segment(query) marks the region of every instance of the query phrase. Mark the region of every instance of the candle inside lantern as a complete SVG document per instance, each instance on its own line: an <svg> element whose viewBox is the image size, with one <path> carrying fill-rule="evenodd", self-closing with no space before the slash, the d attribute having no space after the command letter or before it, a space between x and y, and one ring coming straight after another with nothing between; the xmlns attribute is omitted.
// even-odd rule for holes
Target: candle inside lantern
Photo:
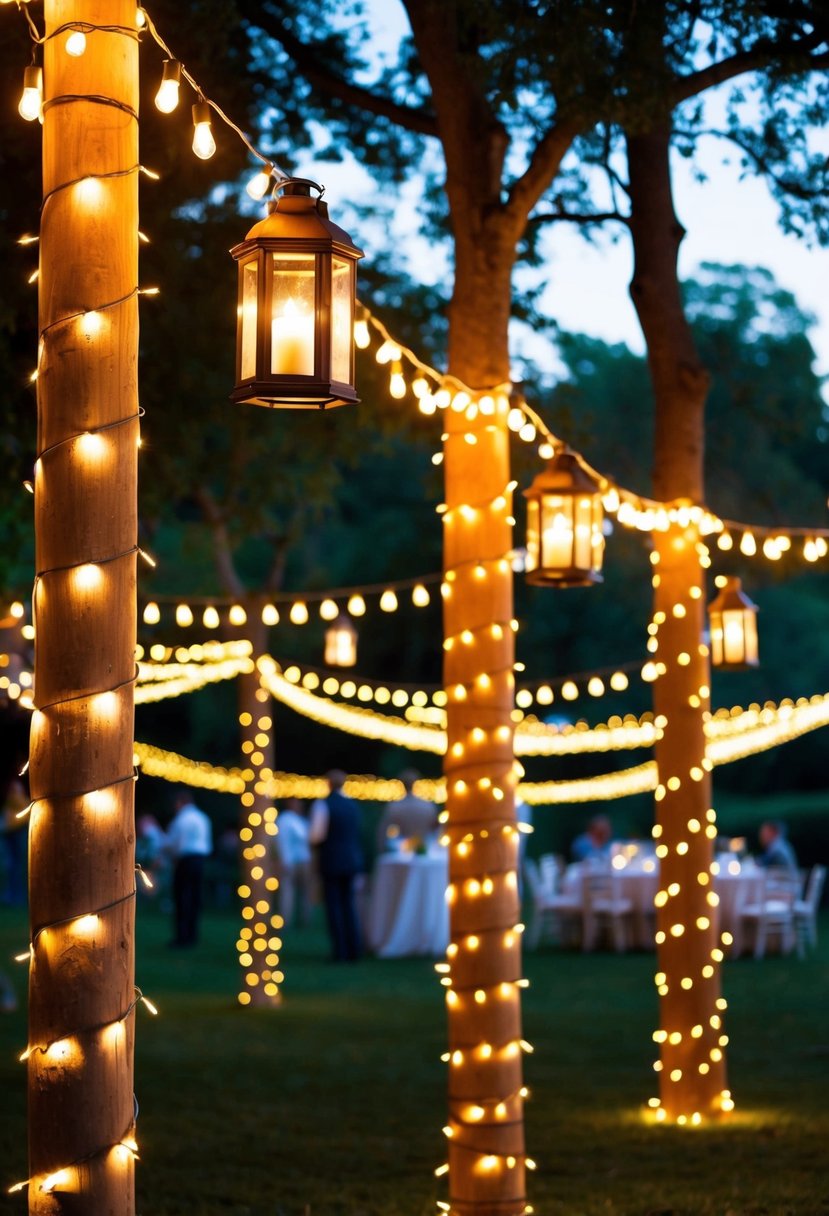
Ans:
<svg viewBox="0 0 829 1216"><path fill-rule="evenodd" d="M303 375L314 376L314 315L301 312L292 298L285 302L282 313L273 317L272 324L271 370L274 375Z"/></svg>
<svg viewBox="0 0 829 1216"><path fill-rule="evenodd" d="M542 562L544 566L565 569L569 568L572 564L573 533L572 522L568 511L554 506L548 502L543 509L544 523L542 537Z"/></svg>

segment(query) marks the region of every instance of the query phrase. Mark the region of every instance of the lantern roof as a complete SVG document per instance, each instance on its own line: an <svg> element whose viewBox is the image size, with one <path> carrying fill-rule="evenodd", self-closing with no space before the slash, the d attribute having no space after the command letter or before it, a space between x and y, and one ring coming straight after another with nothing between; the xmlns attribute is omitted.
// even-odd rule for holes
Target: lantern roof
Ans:
<svg viewBox="0 0 829 1216"><path fill-rule="evenodd" d="M536 497L543 494L577 495L582 494L595 494L601 492L601 483L585 469L576 453L565 447L553 456L542 471L537 474L529 488L523 492L525 497Z"/></svg>
<svg viewBox="0 0 829 1216"><path fill-rule="evenodd" d="M745 610L759 612L758 606L743 592L740 576L724 576L724 581L717 596L709 605L709 611L718 612L741 610Z"/></svg>
<svg viewBox="0 0 829 1216"><path fill-rule="evenodd" d="M244 240L231 251L235 257L246 250L249 242L257 244L264 242L294 241L322 242L327 246L333 244L346 248L353 258L364 257L363 251L356 247L348 233L329 219L327 203L321 198L322 187L306 179L291 179L276 186L284 192L270 202L268 215L253 226ZM310 192L312 188L320 191L320 195L314 198Z"/></svg>

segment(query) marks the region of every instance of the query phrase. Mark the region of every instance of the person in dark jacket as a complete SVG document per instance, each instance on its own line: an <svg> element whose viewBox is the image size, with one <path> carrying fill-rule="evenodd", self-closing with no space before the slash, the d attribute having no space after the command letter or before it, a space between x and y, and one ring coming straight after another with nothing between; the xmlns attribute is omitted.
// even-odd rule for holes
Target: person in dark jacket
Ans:
<svg viewBox="0 0 829 1216"><path fill-rule="evenodd" d="M359 810L355 802L341 792L347 775L338 769L326 774L329 787L328 797L313 804L309 834L311 842L319 845L319 866L333 961L355 961L361 955L361 936L356 904L356 878L364 869Z"/></svg>

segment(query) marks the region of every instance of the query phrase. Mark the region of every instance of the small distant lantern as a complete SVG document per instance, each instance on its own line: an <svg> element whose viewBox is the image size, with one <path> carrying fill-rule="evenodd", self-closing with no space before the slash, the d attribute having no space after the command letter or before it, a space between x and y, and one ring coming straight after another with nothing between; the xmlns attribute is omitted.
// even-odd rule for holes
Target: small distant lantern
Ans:
<svg viewBox="0 0 829 1216"><path fill-rule="evenodd" d="M340 613L331 625L326 629L324 658L326 665L337 667L351 667L356 664L357 656L357 631L353 623L346 613Z"/></svg>
<svg viewBox="0 0 829 1216"><path fill-rule="evenodd" d="M574 453L565 448L558 451L524 494L527 501L527 522L525 572L527 582L534 585L573 586L591 585L602 581L601 570L604 549L603 512L600 482L585 470Z"/></svg>
<svg viewBox="0 0 829 1216"><path fill-rule="evenodd" d="M356 294L356 263L363 255L345 231L330 221L320 186L301 178L276 183L281 196L272 202L269 216L252 227L245 240L230 251L239 265L236 384L230 399L239 403L252 403L274 408L319 408L358 402L354 386L354 321Z"/></svg>
<svg viewBox="0 0 829 1216"><path fill-rule="evenodd" d="M743 591L739 577L724 577L717 597L708 605L711 660L713 666L723 669L739 669L759 666L757 620L758 608Z"/></svg>

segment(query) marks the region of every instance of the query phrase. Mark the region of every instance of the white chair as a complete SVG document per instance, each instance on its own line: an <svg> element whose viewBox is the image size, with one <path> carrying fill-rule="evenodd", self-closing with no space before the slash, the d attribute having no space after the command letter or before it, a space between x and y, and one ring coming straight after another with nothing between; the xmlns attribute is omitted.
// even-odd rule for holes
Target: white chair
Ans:
<svg viewBox="0 0 829 1216"><path fill-rule="evenodd" d="M561 882L564 866L561 858L554 854L545 854L540 857L538 862L542 884L549 894L562 894Z"/></svg>
<svg viewBox="0 0 829 1216"><path fill-rule="evenodd" d="M813 949L817 947L817 914L825 882L827 870L825 866L816 865L811 868L806 884L804 897L795 901L793 910L798 958L804 958L807 947Z"/></svg>
<svg viewBox="0 0 829 1216"><path fill-rule="evenodd" d="M754 942L754 958L764 958L770 940L778 940L780 953L790 953L796 946L794 911L794 906L800 896L800 879L798 874L791 870L773 867L763 872L758 899L754 902L738 903L737 911L740 930L747 928Z"/></svg>
<svg viewBox="0 0 829 1216"><path fill-rule="evenodd" d="M602 872L585 870L582 881L584 910L583 951L593 951L603 933L607 932L617 952L626 952L632 939L629 932L632 927L634 911L633 901L622 894L621 877L611 870Z"/></svg>
<svg viewBox="0 0 829 1216"><path fill-rule="evenodd" d="M582 915L582 904L578 895L558 894L545 883L536 862L530 859L525 859L523 865L525 881L533 903L533 915L526 937L527 949L534 949L538 945L542 931L546 927L550 929L553 936L558 940L565 940L574 928L580 930Z"/></svg>

